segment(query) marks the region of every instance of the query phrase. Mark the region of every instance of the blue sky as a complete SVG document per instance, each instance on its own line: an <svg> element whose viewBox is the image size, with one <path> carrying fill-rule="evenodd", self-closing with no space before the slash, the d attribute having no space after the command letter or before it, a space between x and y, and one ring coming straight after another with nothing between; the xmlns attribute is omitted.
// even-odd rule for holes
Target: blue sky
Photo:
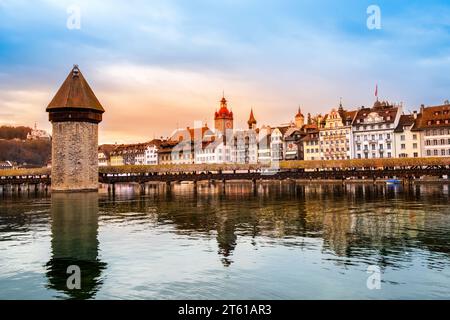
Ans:
<svg viewBox="0 0 450 320"><path fill-rule="evenodd" d="M178 126L193 126L194 119L212 124L213 113L224 90L235 115L236 126L243 127L252 106L259 124L276 125L290 121L300 104L305 112L324 113L337 105L341 96L348 110L374 103L374 85L378 82L380 98L403 103L406 110L417 109L421 103L428 105L439 104L450 97L450 4L446 1L259 1L253 0L195 1L49 1L0 0L0 123L32 125L36 121L41 128L50 128L44 109L74 63L78 64L107 111L101 133L101 142L131 142L168 134ZM369 30L366 25L368 5L377 4L381 10L381 30ZM71 31L65 26L69 15L66 8L77 4L81 11L81 29Z"/></svg>

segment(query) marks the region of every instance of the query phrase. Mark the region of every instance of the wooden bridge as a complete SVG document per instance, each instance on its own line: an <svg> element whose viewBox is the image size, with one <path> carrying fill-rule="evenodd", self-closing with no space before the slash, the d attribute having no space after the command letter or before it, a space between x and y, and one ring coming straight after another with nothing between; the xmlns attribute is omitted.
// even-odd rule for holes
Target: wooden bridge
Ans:
<svg viewBox="0 0 450 320"><path fill-rule="evenodd" d="M140 165L132 166L99 167L99 183L114 185L118 183L135 183L144 184L148 182L164 182L168 184L172 182L191 181L195 183L202 180L215 181L246 180L256 182L260 180L285 180L289 179L296 180L327 180L368 179L372 180L394 178L409 180L419 179L424 176L444 177L449 178L450 174L450 157L440 158L368 159L322 161L283 161L278 163L264 164L208 164L159 165L147 166ZM15 186L19 189L24 185L28 187L49 186L51 182L50 169L44 168L40 169L0 170L0 187Z"/></svg>

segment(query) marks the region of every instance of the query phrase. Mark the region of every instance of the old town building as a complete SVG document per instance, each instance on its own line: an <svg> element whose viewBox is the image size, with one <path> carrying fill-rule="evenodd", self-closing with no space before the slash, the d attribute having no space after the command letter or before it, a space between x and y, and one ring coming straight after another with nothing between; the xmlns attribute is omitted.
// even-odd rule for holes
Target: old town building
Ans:
<svg viewBox="0 0 450 320"><path fill-rule="evenodd" d="M365 158L388 158L395 157L395 146L394 131L398 124L402 110L401 105L392 105L387 102L381 102L377 100L372 108L367 108L363 107L358 110L352 126L353 138L353 150L354 158L358 159Z"/></svg>
<svg viewBox="0 0 450 320"><path fill-rule="evenodd" d="M352 123L356 115L356 111L345 111L341 102L337 110L333 108L321 121L319 130L320 160L339 160L350 159L352 156Z"/></svg>
<svg viewBox="0 0 450 320"><path fill-rule="evenodd" d="M165 162L170 161L170 164L192 164L196 162L196 154L198 154L205 137L211 137L215 134L210 130L206 124L204 126L196 128L192 128L188 127L184 129L177 129L172 135L169 139L169 142L165 146L164 155L165 153ZM172 150L169 158L166 153L168 148Z"/></svg>
<svg viewBox="0 0 450 320"><path fill-rule="evenodd" d="M281 127L276 127L272 129L270 139L270 144L271 160L274 161L279 161L283 160L284 156L285 148L285 142L283 138L286 132L290 127L291 126L279 126Z"/></svg>
<svg viewBox="0 0 450 320"><path fill-rule="evenodd" d="M270 126L262 126L259 131L257 136L258 138L258 163L267 163L271 161L271 132L272 130Z"/></svg>
<svg viewBox="0 0 450 320"><path fill-rule="evenodd" d="M51 137L45 130L39 129L37 128L37 124L35 123L34 129L32 129L30 133L27 134L27 140L50 140L51 138Z"/></svg>
<svg viewBox="0 0 450 320"><path fill-rule="evenodd" d="M417 127L422 133L422 154L427 157L439 157L450 156L450 105L447 100L444 105L426 107L422 106L420 110L421 115L418 121Z"/></svg>
<svg viewBox="0 0 450 320"><path fill-rule="evenodd" d="M164 165L168 165L172 164L172 155L173 149L177 146L178 142L177 141L169 140L166 140L162 141L157 152L158 156L158 164Z"/></svg>
<svg viewBox="0 0 450 320"><path fill-rule="evenodd" d="M110 166L111 164L110 158L111 154L111 153L115 148L117 146L109 144L106 144L104 145L99 146L98 151L98 165L101 166Z"/></svg>
<svg viewBox="0 0 450 320"><path fill-rule="evenodd" d="M418 120L420 120L421 115L418 115L416 111L412 114L408 115L401 115L399 121L398 125L394 131L395 149L395 157L403 158L412 157L421 157L422 155L421 147L422 141L422 136L421 131L417 129Z"/></svg>
<svg viewBox="0 0 450 320"><path fill-rule="evenodd" d="M251 109L249 119L247 122L249 128L245 130L235 130L233 137L234 138L233 145L233 151L234 159L236 163L257 163L258 159L258 133L259 131L256 126L257 122L255 118L253 113L253 109Z"/></svg>
<svg viewBox="0 0 450 320"><path fill-rule="evenodd" d="M320 160L319 132L317 124L308 124L304 126L305 135L302 139L303 147L303 160Z"/></svg>
<svg viewBox="0 0 450 320"><path fill-rule="evenodd" d="M283 160L303 160L303 144L302 139L305 135L302 130L304 125L302 123L302 127L296 127L298 126L288 128L284 134L283 138L284 142L284 147Z"/></svg>

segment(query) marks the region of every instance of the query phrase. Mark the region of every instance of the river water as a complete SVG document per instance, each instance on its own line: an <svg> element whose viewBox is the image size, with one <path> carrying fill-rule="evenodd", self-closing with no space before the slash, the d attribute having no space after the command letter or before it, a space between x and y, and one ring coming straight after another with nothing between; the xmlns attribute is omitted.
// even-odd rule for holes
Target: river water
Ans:
<svg viewBox="0 0 450 320"><path fill-rule="evenodd" d="M448 184L425 184L409 186L395 186L364 184L314 184L270 183L259 185L255 191L250 183L228 183L225 187L221 184L199 185L195 191L193 185L174 185L170 190L164 185L150 185L144 195L133 185L119 186L114 197L103 189L98 193L62 194L29 193L15 194L0 194L0 299L309 299L450 299L450 205ZM68 278L78 274L68 272L68 266L78 266L81 289L68 288Z"/></svg>

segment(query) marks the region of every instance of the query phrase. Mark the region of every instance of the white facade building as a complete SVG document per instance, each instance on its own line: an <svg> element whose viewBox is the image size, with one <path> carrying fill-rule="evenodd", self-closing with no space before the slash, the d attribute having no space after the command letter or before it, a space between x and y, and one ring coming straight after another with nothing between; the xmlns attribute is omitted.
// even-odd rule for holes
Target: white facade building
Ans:
<svg viewBox="0 0 450 320"><path fill-rule="evenodd" d="M398 105L396 106L389 105L387 102L382 102L376 101L372 108L365 108L359 109L352 126L354 158L358 159L387 158L395 157L395 144L394 131L399 122L402 107Z"/></svg>
<svg viewBox="0 0 450 320"><path fill-rule="evenodd" d="M416 121L418 118L418 114L416 113L409 115L401 115L397 128L394 130L395 146L395 157L401 158L414 157L422 157L422 152L421 148L422 144L422 132L417 129Z"/></svg>

